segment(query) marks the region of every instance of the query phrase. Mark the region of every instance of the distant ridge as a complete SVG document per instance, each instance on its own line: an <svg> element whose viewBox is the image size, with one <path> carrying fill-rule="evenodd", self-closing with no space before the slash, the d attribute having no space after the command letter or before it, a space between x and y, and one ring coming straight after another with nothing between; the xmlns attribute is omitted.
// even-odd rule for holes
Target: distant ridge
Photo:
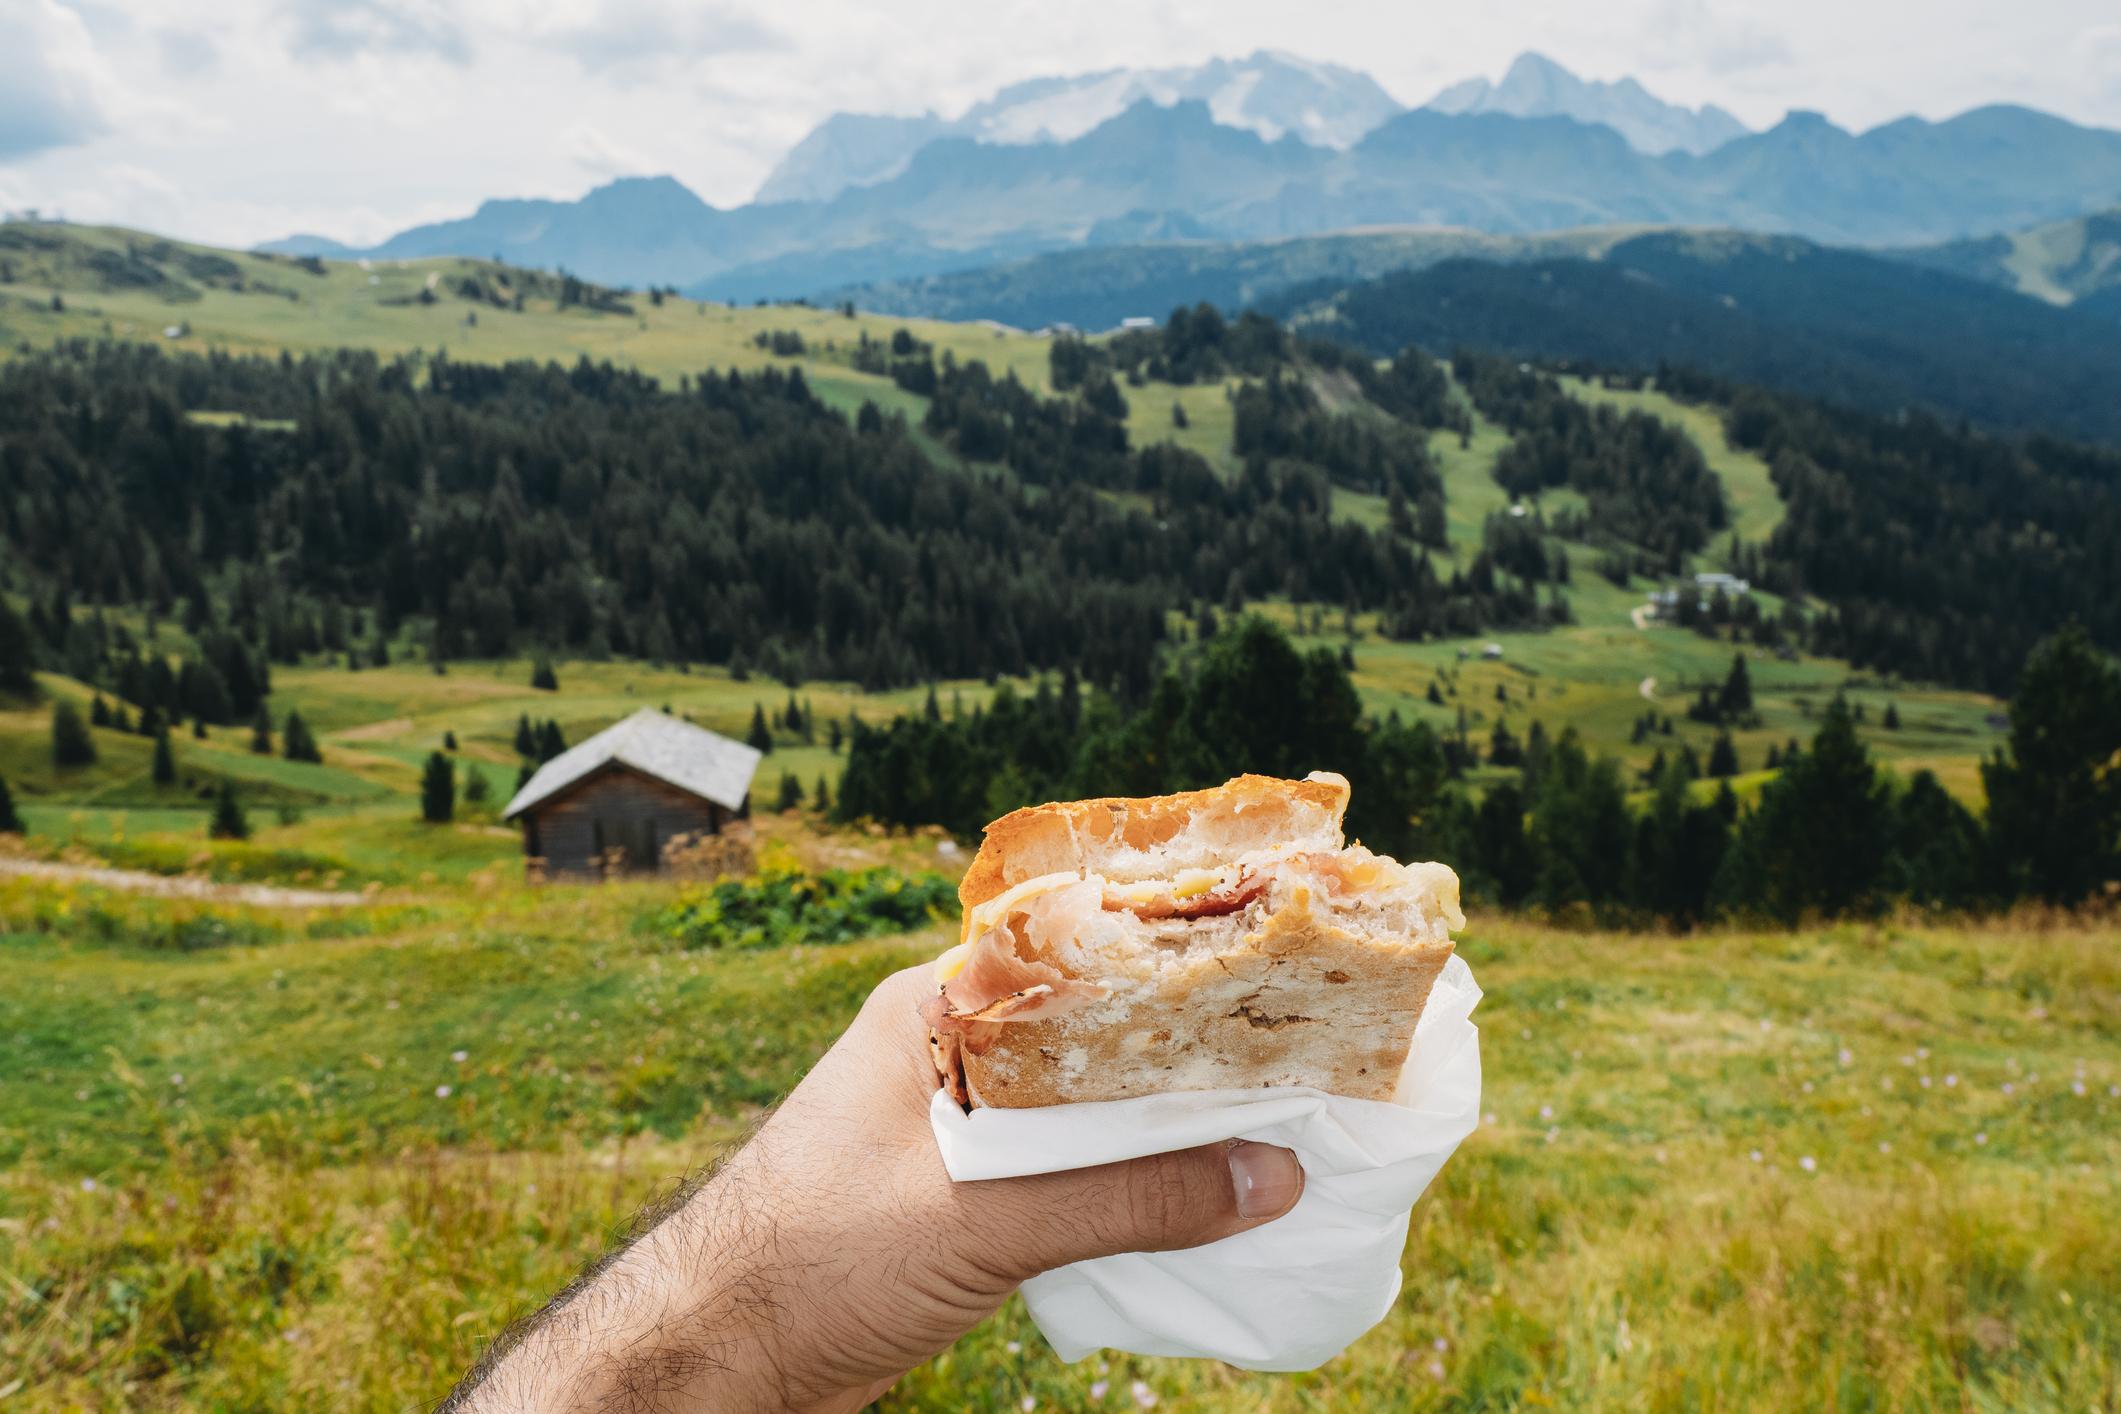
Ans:
<svg viewBox="0 0 2121 1414"><path fill-rule="evenodd" d="M572 272L607 284L671 284L710 298L745 299L802 295L828 286L946 273L1057 250L1150 240L1257 241L1376 226L1451 226L1508 236L1608 225L1708 226L1790 234L1839 245L1926 246L2064 220L2121 201L2121 136L2020 107L1986 106L1937 123L1909 117L1857 134L1803 111L1702 153L1680 148L1650 156L1609 125L1566 116L1424 108L1393 113L1343 149L1221 122L1217 98L1141 99L1068 140L1006 145L955 133L924 142L888 179L842 189L829 199L711 207L670 177L629 178L597 188L578 201L490 200L463 219L424 225L360 251L313 235L273 243L265 249L339 256L465 254ZM1578 92L1554 81L1549 96Z"/></svg>

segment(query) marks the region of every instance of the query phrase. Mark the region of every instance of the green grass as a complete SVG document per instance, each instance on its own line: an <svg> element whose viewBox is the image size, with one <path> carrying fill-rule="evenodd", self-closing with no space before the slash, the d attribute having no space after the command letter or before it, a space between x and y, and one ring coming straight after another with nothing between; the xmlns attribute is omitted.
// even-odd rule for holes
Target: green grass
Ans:
<svg viewBox="0 0 2121 1414"><path fill-rule="evenodd" d="M1480 1012L1488 1117L1416 1209L1402 1295L1383 1324L1321 1372L1287 1377L1119 1355L1058 1364L1015 1304L885 1398L886 1410L1123 1407L1137 1379L1173 1408L1228 1409L2100 1407L2121 1370L2121 1237L2105 1216L2121 1198L2121 953L2111 930L1895 927L1671 938L1567 934L1476 917L1463 946L1488 994ZM725 1147L840 1029L874 979L946 943L948 926L906 939L733 954L679 951L649 925L675 894L664 884L559 889L441 884L425 901L319 914L212 907L20 882L0 886L0 1072L0 1359L32 1406L397 1408L437 1398L509 1316L551 1293L651 1191ZM825 837L810 846L859 853L860 837Z"/></svg>

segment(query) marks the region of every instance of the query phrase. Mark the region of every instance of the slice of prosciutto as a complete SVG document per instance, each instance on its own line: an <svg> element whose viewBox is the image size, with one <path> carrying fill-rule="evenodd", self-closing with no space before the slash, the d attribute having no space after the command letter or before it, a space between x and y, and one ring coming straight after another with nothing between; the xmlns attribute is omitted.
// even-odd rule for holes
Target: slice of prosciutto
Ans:
<svg viewBox="0 0 2121 1414"><path fill-rule="evenodd" d="M1265 876L1245 872L1228 882L1182 897L1174 890L1168 890L1143 900L1123 891L1108 891L1102 904L1106 910L1128 910L1146 922L1173 919L1188 920L1226 915L1242 911L1267 890L1269 882Z"/></svg>
<svg viewBox="0 0 2121 1414"><path fill-rule="evenodd" d="M954 1101L966 1103L962 1054L981 1054L998 1040L1003 1025L1065 1014L1105 995L1103 986L1071 977L1040 957L1030 935L1034 924L1025 911L1015 911L938 960L939 988L922 1006L922 1014L930 1029L931 1057Z"/></svg>

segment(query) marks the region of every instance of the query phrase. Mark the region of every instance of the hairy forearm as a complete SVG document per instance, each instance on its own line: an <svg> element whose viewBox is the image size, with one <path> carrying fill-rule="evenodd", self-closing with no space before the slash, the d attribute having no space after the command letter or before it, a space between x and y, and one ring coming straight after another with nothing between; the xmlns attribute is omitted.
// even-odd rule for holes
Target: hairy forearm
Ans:
<svg viewBox="0 0 2121 1414"><path fill-rule="evenodd" d="M580 1281L496 1351L443 1408L447 1410L676 1409L778 1410L801 1402L803 1395L784 1384L767 1337L780 1315L772 1223L756 1204L773 1188L748 1152L656 1215L635 1240Z"/></svg>

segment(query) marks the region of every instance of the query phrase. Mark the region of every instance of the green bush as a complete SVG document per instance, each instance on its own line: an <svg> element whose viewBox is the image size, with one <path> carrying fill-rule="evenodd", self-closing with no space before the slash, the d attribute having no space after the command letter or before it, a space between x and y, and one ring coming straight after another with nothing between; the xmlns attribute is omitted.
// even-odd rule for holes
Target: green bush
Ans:
<svg viewBox="0 0 2121 1414"><path fill-rule="evenodd" d="M791 870L770 870L753 880L725 880L688 894L662 912L657 930L675 937L686 947L749 948L797 943L838 944L869 936L914 929L944 915L955 904L955 885L934 873L910 877L879 867L857 872L834 870L814 874Z"/></svg>

